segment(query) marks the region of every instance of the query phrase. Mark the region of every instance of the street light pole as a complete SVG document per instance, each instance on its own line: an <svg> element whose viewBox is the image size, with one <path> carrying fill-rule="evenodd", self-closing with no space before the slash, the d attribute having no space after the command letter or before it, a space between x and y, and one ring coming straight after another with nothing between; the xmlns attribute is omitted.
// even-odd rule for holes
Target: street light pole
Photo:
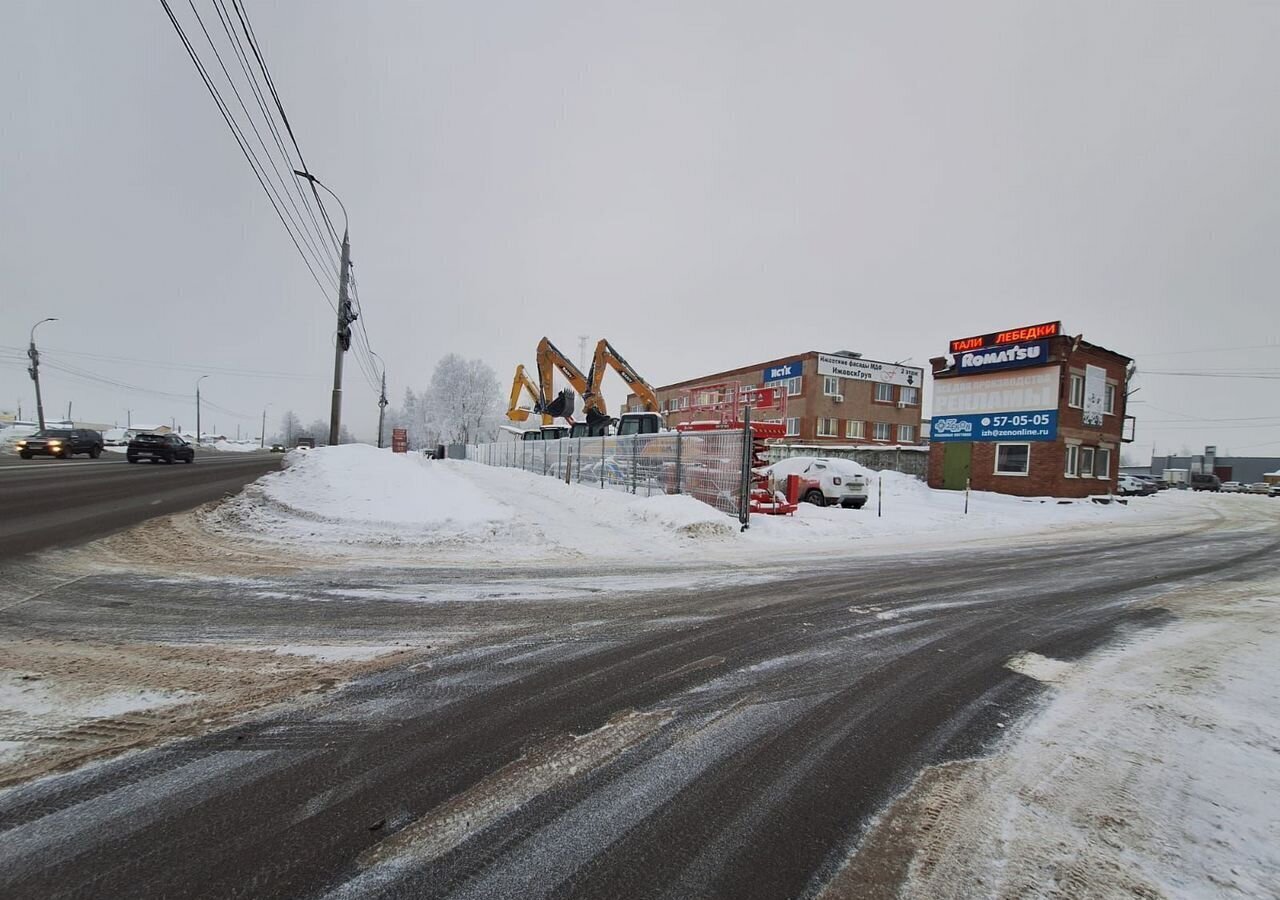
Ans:
<svg viewBox="0 0 1280 900"><path fill-rule="evenodd" d="M339 283L339 297L335 343L335 356L329 439L329 446L337 446L339 439L341 418L343 359L351 344L351 325L357 318L348 295L350 267L349 219L345 206L337 195L312 174L301 170L294 170L294 174L310 182L314 191L317 186L323 189L335 199L342 210L344 218L344 229L341 248Z"/></svg>
<svg viewBox="0 0 1280 900"><path fill-rule="evenodd" d="M268 403L264 408L262 414L262 427L260 441L260 449L265 449L265 425L267 410L272 404Z"/></svg>
<svg viewBox="0 0 1280 900"><path fill-rule="evenodd" d="M39 378L39 355L34 342L34 333L37 327L45 322L58 321L56 317L42 319L33 325L30 334L28 354L31 364L28 370L34 384L36 397L39 429L43 431L45 427L45 422Z"/></svg>
<svg viewBox="0 0 1280 900"><path fill-rule="evenodd" d="M198 447L201 443L201 422L200 393L200 382L205 378L210 377L207 375L202 375L197 379L196 384L196 440L195 442Z"/></svg>

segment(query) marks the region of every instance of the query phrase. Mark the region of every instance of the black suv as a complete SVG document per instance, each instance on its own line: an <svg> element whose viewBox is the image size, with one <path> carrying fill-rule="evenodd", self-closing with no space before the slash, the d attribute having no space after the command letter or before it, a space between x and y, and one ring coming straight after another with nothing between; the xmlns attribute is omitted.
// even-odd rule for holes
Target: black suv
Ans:
<svg viewBox="0 0 1280 900"><path fill-rule="evenodd" d="M128 463L136 463L143 459L149 459L152 463L165 462L171 464L178 460L188 463L194 462L195 452L194 447L176 434L156 434L144 433L137 435L128 442L126 456Z"/></svg>
<svg viewBox="0 0 1280 900"><path fill-rule="evenodd" d="M1221 488L1221 482L1219 478L1216 474L1208 473L1196 473L1192 472L1189 477L1190 486L1193 491L1206 491L1219 492Z"/></svg>
<svg viewBox="0 0 1280 900"><path fill-rule="evenodd" d="M86 454L95 459L99 457L103 449L103 438L99 432L89 429L42 429L26 439L18 441L16 446L22 459L29 459L37 455L53 456L66 459L76 454Z"/></svg>

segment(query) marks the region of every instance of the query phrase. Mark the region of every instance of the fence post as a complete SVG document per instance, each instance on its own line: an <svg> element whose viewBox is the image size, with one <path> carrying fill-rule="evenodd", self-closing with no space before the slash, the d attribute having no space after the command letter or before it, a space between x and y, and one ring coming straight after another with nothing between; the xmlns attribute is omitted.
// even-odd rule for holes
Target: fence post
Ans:
<svg viewBox="0 0 1280 900"><path fill-rule="evenodd" d="M577 441L578 474L578 482L580 483L582 479L582 439L580 435Z"/></svg>
<svg viewBox="0 0 1280 900"><path fill-rule="evenodd" d="M605 440L602 436L601 440L600 471L600 485L603 490L605 486Z"/></svg>
<svg viewBox="0 0 1280 900"><path fill-rule="evenodd" d="M557 473L564 472L563 453L563 446L562 441L557 441L558 455L558 464Z"/></svg>
<svg viewBox="0 0 1280 900"><path fill-rule="evenodd" d="M636 494L637 490L638 460L637 456L639 435L633 435L631 438L631 493Z"/></svg>
<svg viewBox="0 0 1280 900"><path fill-rule="evenodd" d="M676 438L675 480L674 489L674 494L681 494L682 455L682 432L676 431Z"/></svg>
<svg viewBox="0 0 1280 900"><path fill-rule="evenodd" d="M739 500L739 520L741 524L741 532L747 530L749 526L750 510L749 504L752 450L752 433L750 425L751 409L748 404L743 411L743 424L742 437L743 441L742 472Z"/></svg>
<svg viewBox="0 0 1280 900"><path fill-rule="evenodd" d="M526 446L527 442L523 441L521 443L521 466L522 472L525 468Z"/></svg>

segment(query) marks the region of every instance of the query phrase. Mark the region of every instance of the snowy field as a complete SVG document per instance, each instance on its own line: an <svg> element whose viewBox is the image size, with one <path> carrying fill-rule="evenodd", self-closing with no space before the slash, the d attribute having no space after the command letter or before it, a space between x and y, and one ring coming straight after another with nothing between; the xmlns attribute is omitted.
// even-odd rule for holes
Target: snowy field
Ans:
<svg viewBox="0 0 1280 900"><path fill-rule="evenodd" d="M1176 491L1105 505L1084 501L1028 500L990 493L971 493L966 514L964 493L932 490L913 476L861 470L869 479L870 501L861 511L803 505L793 517L752 516L749 531L742 533L736 520L688 496L645 496L465 461L437 461L357 444L288 454L285 470L268 475L203 518L204 526L224 538L267 544L301 554L376 555L386 560L407 553L415 560L529 564L556 561L575 555L635 561L639 558L757 560L782 552L789 557L842 555L854 547L915 549L932 542L951 544L1077 530L1212 518L1215 505L1224 501L1266 502L1256 497L1213 497Z"/></svg>

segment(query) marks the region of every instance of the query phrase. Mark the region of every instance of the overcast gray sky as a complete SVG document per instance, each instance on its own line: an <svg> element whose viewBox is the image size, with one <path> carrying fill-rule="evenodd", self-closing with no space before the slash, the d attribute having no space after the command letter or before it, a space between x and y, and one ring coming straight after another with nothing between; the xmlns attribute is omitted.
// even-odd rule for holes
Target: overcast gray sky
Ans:
<svg viewBox="0 0 1280 900"><path fill-rule="evenodd" d="M1142 372L1280 371L1276 286L1280 279L1280 3L965 3L361 3L246 0L254 26L310 168L345 199L370 343L386 359L393 403L450 351L487 360L505 383L545 333L576 357L579 335L607 336L655 385L810 349L854 349L876 359L926 361L955 337L1060 318L1069 332L1135 357ZM0 339L0 411L35 406L20 352L36 319L60 316L37 333L49 359L121 384L186 395L206 370L205 397L245 418L209 412L205 423L230 432L292 407L305 421L328 415L334 318L241 156L158 2L10 2L0 37L3 317ZM1217 443L1220 452L1280 456L1280 407L1276 380L1141 375L1137 454ZM192 403L44 369L46 408L100 421L195 419ZM377 398L349 356L345 419L359 436L373 436ZM185 0L173 4L194 40L200 34ZM196 7L216 26L211 0Z"/></svg>

